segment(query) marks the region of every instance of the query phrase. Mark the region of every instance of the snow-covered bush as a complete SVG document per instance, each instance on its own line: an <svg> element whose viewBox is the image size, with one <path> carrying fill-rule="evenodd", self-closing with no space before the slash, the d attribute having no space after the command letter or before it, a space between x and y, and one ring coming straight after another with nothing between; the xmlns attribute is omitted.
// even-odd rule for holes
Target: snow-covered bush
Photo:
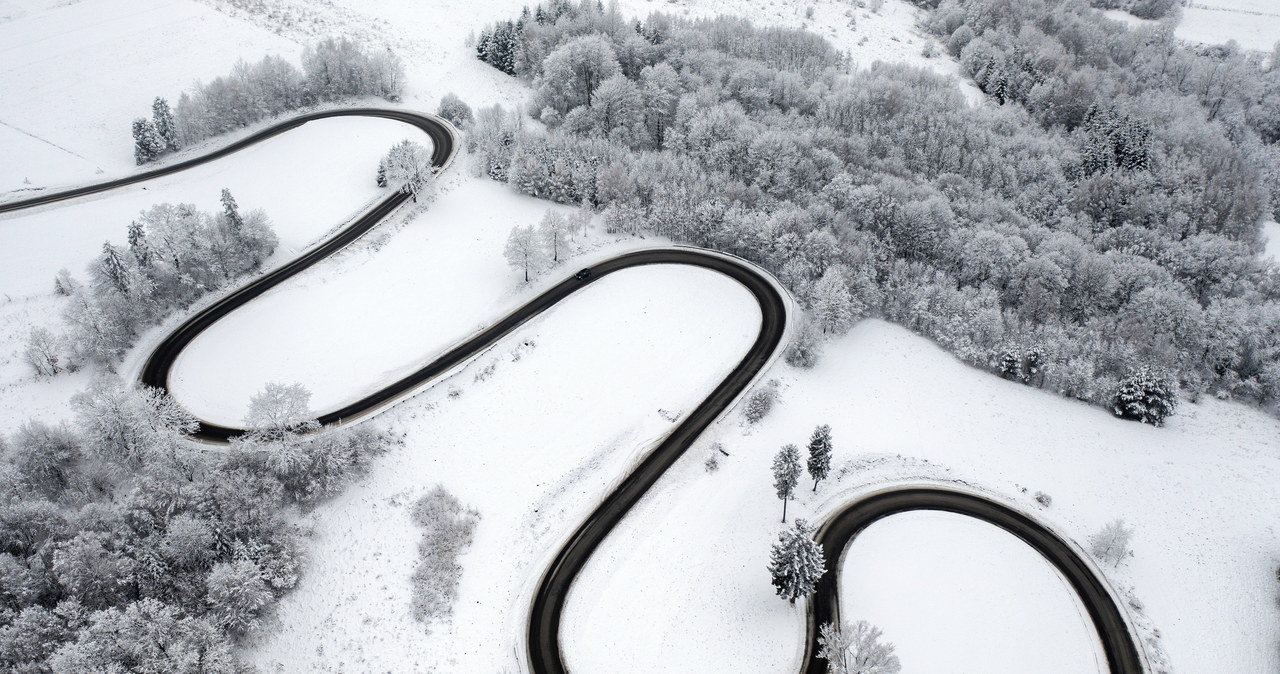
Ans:
<svg viewBox="0 0 1280 674"><path fill-rule="evenodd" d="M464 508L458 500L438 485L414 504L411 514L416 524L425 529L419 548L420 559L412 576L412 608L414 616L425 624L429 631L432 621L447 619L452 613L462 572L458 558L471 543L480 515L476 510Z"/></svg>
<svg viewBox="0 0 1280 674"><path fill-rule="evenodd" d="M456 94L449 92L442 97L438 107L437 114L447 120L456 127L463 129L467 128L473 120L473 114L471 108Z"/></svg>
<svg viewBox="0 0 1280 674"><path fill-rule="evenodd" d="M38 376L54 376L63 370L63 359L59 354L59 349L56 337L45 327L35 327L31 331L27 345L23 352L24 359L33 369Z"/></svg>
<svg viewBox="0 0 1280 674"><path fill-rule="evenodd" d="M1050 495L1042 491L1037 491L1034 496L1034 499L1042 506L1046 508L1050 507L1052 503L1052 499Z"/></svg>
<svg viewBox="0 0 1280 674"><path fill-rule="evenodd" d="M421 195L428 201L434 196L436 172L430 152L418 143L405 139L393 146L380 161L377 170L377 183L379 187L395 187L398 191L412 195L415 203Z"/></svg>
<svg viewBox="0 0 1280 674"><path fill-rule="evenodd" d="M772 409L778 397L778 384L776 380L771 380L748 395L744 408L744 417L749 424L755 424L762 420Z"/></svg>
<svg viewBox="0 0 1280 674"><path fill-rule="evenodd" d="M806 320L800 327L788 346L784 353L784 360L791 366L804 369L814 368L820 358L822 345L822 336L819 330L810 322Z"/></svg>
<svg viewBox="0 0 1280 674"><path fill-rule="evenodd" d="M1158 426L1163 425L1165 419L1173 414L1178 404L1177 394L1178 388L1174 379L1168 372L1148 367L1144 367L1132 372L1121 381L1113 396L1112 409L1116 416Z"/></svg>

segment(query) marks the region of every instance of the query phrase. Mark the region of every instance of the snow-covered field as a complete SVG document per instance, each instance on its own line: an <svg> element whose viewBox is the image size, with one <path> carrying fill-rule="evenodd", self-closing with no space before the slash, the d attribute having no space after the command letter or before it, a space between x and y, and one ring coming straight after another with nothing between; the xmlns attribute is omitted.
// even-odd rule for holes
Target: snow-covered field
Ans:
<svg viewBox="0 0 1280 674"><path fill-rule="evenodd" d="M179 94L197 80L226 75L238 59L257 60L267 54L278 54L296 62L300 51L298 44L187 0L82 0L75 2L52 0L0 1L0 149L0 192L23 187L24 178L37 186L88 182L98 179L98 169L113 177L133 169L131 119L149 116L153 98L163 96L175 104Z"/></svg>
<svg viewBox="0 0 1280 674"><path fill-rule="evenodd" d="M892 516L868 526L851 545L841 568L841 599L845 621L866 620L884 630L887 639L893 642L907 672L982 672L986 674L1084 674L1109 671L1091 621L1070 586L1043 558L1015 537L978 520L949 513L919 511Z"/></svg>
<svg viewBox="0 0 1280 674"><path fill-rule="evenodd" d="M1189 41L1211 44L1219 44L1234 40L1247 50L1270 51L1280 39L1280 5L1273 0L1196 0L1181 8L1182 16L1174 34Z"/></svg>
<svg viewBox="0 0 1280 674"><path fill-rule="evenodd" d="M758 331L759 313L750 295L733 281L704 270L654 267L630 270L602 279L516 333L449 382L400 405L387 415L408 433L404 447L379 460L370 477L313 513L316 535L308 571L297 590L280 604L278 629L249 654L266 671L433 671L490 672L513 670L531 586L565 534L653 442L674 425L660 412L686 413L732 368ZM408 504L439 482L482 515L473 546L461 561L465 569L453 624L436 627L431 636L409 615L409 579L420 534L409 519ZM492 363L495 371L481 382L475 377ZM445 393L457 385L459 396Z"/></svg>

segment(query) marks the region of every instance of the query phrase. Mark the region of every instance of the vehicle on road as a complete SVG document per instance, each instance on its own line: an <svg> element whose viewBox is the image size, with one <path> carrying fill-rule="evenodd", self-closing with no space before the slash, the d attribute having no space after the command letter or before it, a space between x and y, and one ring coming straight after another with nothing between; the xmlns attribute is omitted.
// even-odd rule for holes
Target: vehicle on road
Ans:
<svg viewBox="0 0 1280 674"><path fill-rule="evenodd" d="M584 280L590 277L591 273L591 268L584 268L575 274L574 278L578 280Z"/></svg>

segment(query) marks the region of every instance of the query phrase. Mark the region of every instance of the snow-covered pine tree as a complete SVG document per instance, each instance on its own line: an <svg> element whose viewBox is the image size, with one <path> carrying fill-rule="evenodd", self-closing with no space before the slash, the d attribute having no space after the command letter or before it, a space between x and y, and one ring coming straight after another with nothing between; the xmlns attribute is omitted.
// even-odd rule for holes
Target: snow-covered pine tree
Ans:
<svg viewBox="0 0 1280 674"><path fill-rule="evenodd" d="M228 227L233 234L238 234L243 227L244 221L239 213L237 203L228 188L222 188L220 196L220 201L223 208L223 214Z"/></svg>
<svg viewBox="0 0 1280 674"><path fill-rule="evenodd" d="M786 511L787 501L793 498L801 471L799 448L794 444L786 444L775 457L772 466L775 491L778 498L784 502L782 521L786 523Z"/></svg>
<svg viewBox="0 0 1280 674"><path fill-rule="evenodd" d="M828 674L898 674L902 669L893 644L879 641L883 631L865 621L858 621L852 625L845 623L838 627L833 623L823 624L820 628L818 657L828 661Z"/></svg>
<svg viewBox="0 0 1280 674"><path fill-rule="evenodd" d="M1156 426L1162 426L1165 419L1173 414L1177 406L1177 385L1172 375L1160 369L1145 366L1130 373L1120 384L1113 396L1112 407L1115 415L1122 418L1135 420Z"/></svg>
<svg viewBox="0 0 1280 674"><path fill-rule="evenodd" d="M814 491L821 480L825 479L828 475L830 467L832 449L831 426L824 424L816 427L811 436L808 447L809 455L807 463L808 474L814 479Z"/></svg>
<svg viewBox="0 0 1280 674"><path fill-rule="evenodd" d="M796 519L793 528L784 530L771 550L769 569L774 587L778 596L788 599L793 605L796 599L812 593L818 581L826 571L823 551L813 539L813 530L804 519Z"/></svg>
<svg viewBox="0 0 1280 674"><path fill-rule="evenodd" d="M152 107L152 122L160 139L163 143L166 151L175 151L180 149L180 145L177 127L172 110L166 100L158 96L154 101Z"/></svg>
<svg viewBox="0 0 1280 674"><path fill-rule="evenodd" d="M139 117L133 121L133 135L135 143L135 161L138 166L152 161L164 151L164 144L157 132L155 126L150 120Z"/></svg>

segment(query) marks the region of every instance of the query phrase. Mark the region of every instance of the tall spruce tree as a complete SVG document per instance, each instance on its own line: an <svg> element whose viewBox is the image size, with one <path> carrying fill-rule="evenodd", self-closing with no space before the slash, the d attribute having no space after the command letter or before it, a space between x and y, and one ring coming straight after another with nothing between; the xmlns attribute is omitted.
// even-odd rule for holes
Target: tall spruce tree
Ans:
<svg viewBox="0 0 1280 674"><path fill-rule="evenodd" d="M177 151L180 147L177 128L172 110L166 100L158 96L154 101L152 107L152 122L161 141L167 151Z"/></svg>
<svg viewBox="0 0 1280 674"><path fill-rule="evenodd" d="M223 212L227 225L233 234L238 236L244 225L244 222L238 210L238 206L234 198L227 187L221 190L220 200L223 207Z"/></svg>
<svg viewBox="0 0 1280 674"><path fill-rule="evenodd" d="M786 523L786 511L787 501L793 498L801 471L799 448L793 444L786 444L775 457L772 468L776 495L784 503L782 521Z"/></svg>
<svg viewBox="0 0 1280 674"><path fill-rule="evenodd" d="M808 447L809 455L807 465L809 475L814 479L814 492L819 482L827 477L830 467L832 448L831 429L829 425L824 424L815 428L811 436Z"/></svg>
<svg viewBox="0 0 1280 674"><path fill-rule="evenodd" d="M813 593L818 581L826 571L824 555L820 547L813 538L813 530L804 519L796 519L793 528L784 530L771 550L769 569L777 595L787 599L794 605L796 598Z"/></svg>
<svg viewBox="0 0 1280 674"><path fill-rule="evenodd" d="M133 135L135 143L135 161L137 165L142 165L152 161L164 151L164 144L156 130L155 125L149 120L141 117L133 120Z"/></svg>

